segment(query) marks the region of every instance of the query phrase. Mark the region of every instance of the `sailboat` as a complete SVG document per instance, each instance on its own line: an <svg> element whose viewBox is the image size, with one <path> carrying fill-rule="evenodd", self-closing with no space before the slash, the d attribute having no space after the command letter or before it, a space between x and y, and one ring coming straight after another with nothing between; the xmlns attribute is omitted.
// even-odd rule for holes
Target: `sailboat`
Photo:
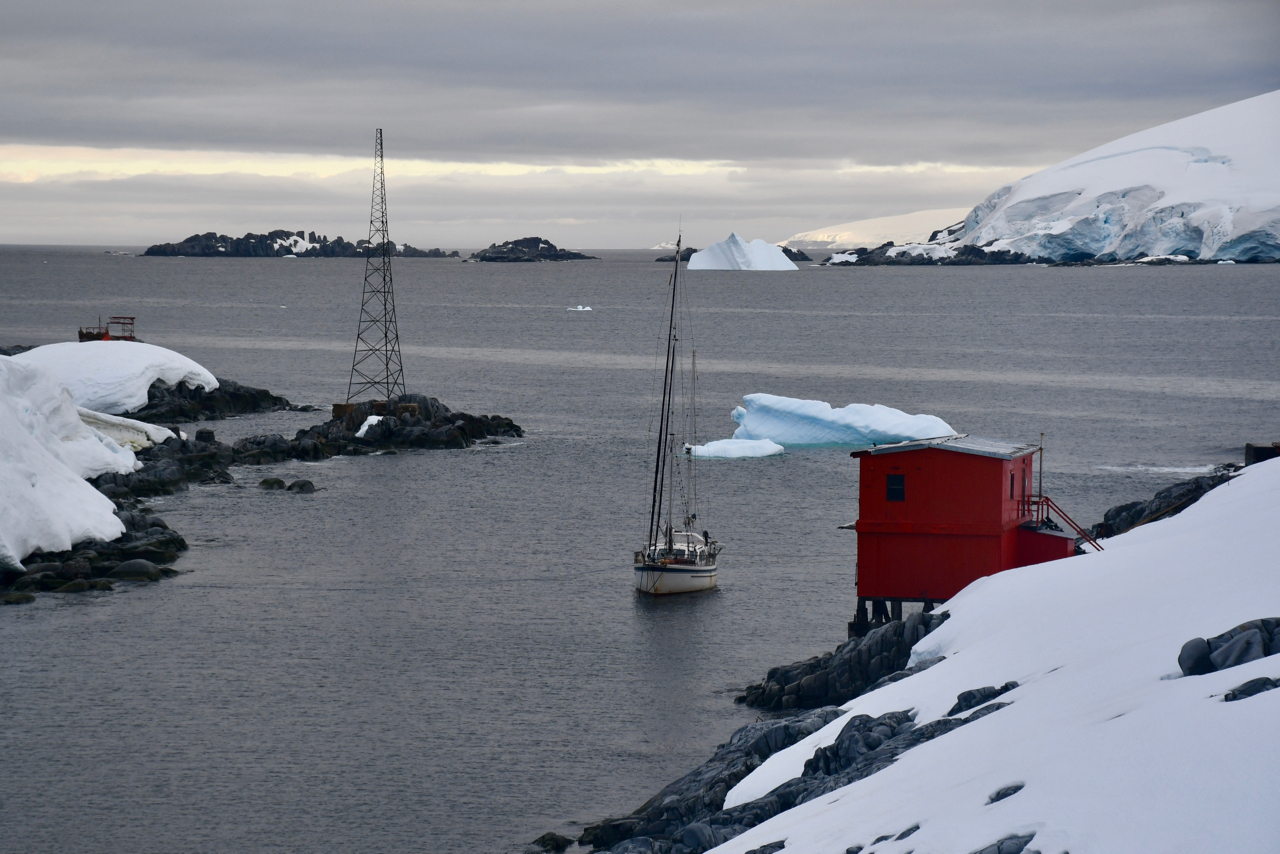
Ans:
<svg viewBox="0 0 1280 854"><path fill-rule="evenodd" d="M692 349L687 369L683 358L681 333L680 242L678 238L673 271L670 278L671 295L663 386L658 419L658 434L647 535L644 548L634 553L635 586L640 592L657 595L700 591L715 588L717 581L717 559L722 547L699 522L695 456L691 451L696 442L696 350Z"/></svg>

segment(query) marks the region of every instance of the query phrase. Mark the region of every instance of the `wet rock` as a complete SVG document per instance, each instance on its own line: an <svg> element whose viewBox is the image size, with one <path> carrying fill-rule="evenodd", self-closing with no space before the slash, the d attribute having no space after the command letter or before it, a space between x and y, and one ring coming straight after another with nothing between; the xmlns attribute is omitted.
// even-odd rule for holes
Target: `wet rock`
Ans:
<svg viewBox="0 0 1280 854"><path fill-rule="evenodd" d="M162 575L159 567L148 560L137 559L124 562L108 573L107 578L119 580L148 581L152 582L159 581Z"/></svg>
<svg viewBox="0 0 1280 854"><path fill-rule="evenodd" d="M304 479L300 479L292 482L287 486L287 491L296 493L309 494L316 492L315 487L311 480Z"/></svg>
<svg viewBox="0 0 1280 854"><path fill-rule="evenodd" d="M293 409L292 405L286 398L276 395L265 389L249 387L231 380L218 378L218 387L211 391L181 383L174 387L167 386L161 381L154 382L148 390L148 403L134 413L128 413L128 417L150 423L166 425L177 422L201 421L247 414ZM212 442L212 438L202 440L197 432L197 441Z"/></svg>
<svg viewBox="0 0 1280 854"><path fill-rule="evenodd" d="M197 442L209 444L216 442L215 431L209 428L201 428L196 431L195 438Z"/></svg>
<svg viewBox="0 0 1280 854"><path fill-rule="evenodd" d="M258 483L259 488L266 490L283 490L287 487L283 479L275 477L270 477L262 480Z"/></svg>
<svg viewBox="0 0 1280 854"><path fill-rule="evenodd" d="M91 582L85 579L78 579L65 584L53 591L57 593L76 593L89 591L92 587Z"/></svg>
<svg viewBox="0 0 1280 854"><path fill-rule="evenodd" d="M942 624L949 615L917 612L900 621L893 621L871 631L863 638L851 638L830 653L786 666L771 669L760 684L748 687L735 701L754 707L771 710L839 705L878 687L905 678L936 663L938 658L919 663L907 671L906 666L915 643Z"/></svg>
<svg viewBox="0 0 1280 854"><path fill-rule="evenodd" d="M1112 507L1105 512L1103 521L1090 526L1090 534L1096 538L1112 537L1145 523L1175 515L1193 504L1209 491L1229 481L1238 467L1231 464L1217 467L1213 474L1177 483L1159 490L1150 500L1130 502Z"/></svg>
<svg viewBox="0 0 1280 854"><path fill-rule="evenodd" d="M11 605L28 604L33 602L37 599L34 594L27 592L9 592L7 593L0 593L0 605Z"/></svg>
<svg viewBox="0 0 1280 854"><path fill-rule="evenodd" d="M65 584L65 580L58 578L53 572L42 572L38 573L30 573L17 580L13 586L13 591L24 592L34 592L38 591L47 592L55 590Z"/></svg>
<svg viewBox="0 0 1280 854"><path fill-rule="evenodd" d="M533 845L546 851L562 852L571 845L574 844L574 840L559 834L552 832L548 832L534 840Z"/></svg>
<svg viewBox="0 0 1280 854"><path fill-rule="evenodd" d="M99 578L89 582L92 589L98 591L110 591L114 589L114 586L112 582L104 578Z"/></svg>

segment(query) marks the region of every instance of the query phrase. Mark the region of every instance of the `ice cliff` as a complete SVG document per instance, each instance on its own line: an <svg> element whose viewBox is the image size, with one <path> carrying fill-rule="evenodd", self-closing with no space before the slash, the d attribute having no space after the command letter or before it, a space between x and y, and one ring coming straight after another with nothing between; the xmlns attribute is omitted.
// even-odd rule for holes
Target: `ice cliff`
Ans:
<svg viewBox="0 0 1280 854"><path fill-rule="evenodd" d="M713 244L691 256L688 262L688 270L744 270L767 271L794 271L799 269L778 246L759 239L747 242L734 232L724 241Z"/></svg>
<svg viewBox="0 0 1280 854"><path fill-rule="evenodd" d="M1280 89L1137 133L1091 150L995 191L965 217L962 230L941 238L929 254L946 254L961 246L979 246L989 251L1008 250L1051 260L1127 260L1142 256L1181 255L1203 259L1259 260L1280 258ZM899 251L917 254L905 246Z"/></svg>

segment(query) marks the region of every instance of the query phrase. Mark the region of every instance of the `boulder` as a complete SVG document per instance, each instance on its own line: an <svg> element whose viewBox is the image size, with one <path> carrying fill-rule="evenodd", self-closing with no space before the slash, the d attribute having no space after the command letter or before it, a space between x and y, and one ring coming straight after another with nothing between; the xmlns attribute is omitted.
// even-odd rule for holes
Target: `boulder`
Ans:
<svg viewBox="0 0 1280 854"><path fill-rule="evenodd" d="M123 562L108 573L107 577L111 579L155 582L160 580L162 576L160 567L150 561L141 559L136 559Z"/></svg>
<svg viewBox="0 0 1280 854"><path fill-rule="evenodd" d="M35 601L37 597L33 594L28 592L9 592L7 593L0 593L0 605L10 605L27 604Z"/></svg>
<svg viewBox="0 0 1280 854"><path fill-rule="evenodd" d="M73 593L86 592L93 588L90 581L83 579L78 579L65 584L53 591L57 593Z"/></svg>
<svg viewBox="0 0 1280 854"><path fill-rule="evenodd" d="M314 485L310 480L304 479L300 479L294 481L287 486L287 491L296 493L309 494L316 492Z"/></svg>
<svg viewBox="0 0 1280 854"><path fill-rule="evenodd" d="M275 477L271 477L261 480L258 486L262 489L271 491L274 490L282 490L286 489L286 485L283 479Z"/></svg>

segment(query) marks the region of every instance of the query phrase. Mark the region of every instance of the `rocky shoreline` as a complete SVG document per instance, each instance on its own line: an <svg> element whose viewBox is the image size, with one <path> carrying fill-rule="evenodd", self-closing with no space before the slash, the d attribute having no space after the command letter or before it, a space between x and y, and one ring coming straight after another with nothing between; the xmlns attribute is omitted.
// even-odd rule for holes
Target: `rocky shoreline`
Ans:
<svg viewBox="0 0 1280 854"><path fill-rule="evenodd" d="M833 745L819 749L805 765L803 773L756 800L725 809L726 794L770 756L823 727L843 714L839 707L853 699L926 670L944 659L924 658L910 665L911 648L950 617L946 610L935 613L918 612L876 628L862 638L851 638L829 653L770 669L761 682L747 687L734 701L776 716L741 727L703 765L664 788L630 814L587 826L577 840L549 832L533 842L533 850L563 851L573 845L620 854L700 854L793 807L889 767L902 753L1008 705L994 700L1017 687L1017 682L971 688L960 693L945 718L917 727L911 710L893 711L873 718L860 714L849 719ZM1115 536L1138 525L1179 513L1212 489L1230 481L1239 467L1227 464L1206 475L1163 488L1149 500L1113 506L1090 530L1097 537ZM1252 623L1215 638L1189 642L1179 663L1187 673L1204 672L1206 651L1226 647L1238 634L1251 641ZM1034 838L1034 834L1000 838L974 854L1020 854ZM1280 686L1280 680L1258 679L1238 687L1228 701ZM1280 651L1280 620L1259 622ZM1235 658L1258 657L1274 650L1257 643ZM989 804L1014 794L1020 786L991 792ZM847 849L856 854L891 837L882 837ZM783 849L781 840L752 851L769 854ZM906 839L915 829L906 828L891 838Z"/></svg>
<svg viewBox="0 0 1280 854"><path fill-rule="evenodd" d="M508 417L455 412L436 399L420 394L406 394L392 400L356 403L341 417L298 431L292 440L276 434L247 437L229 445L218 441L212 428L201 428L190 438L173 437L135 453L142 468L127 474L105 473L88 481L114 503L127 532L114 541L85 540L62 552L35 552L23 559L20 566L0 567L0 605L34 602L38 592L68 593L110 590L116 581L156 581L179 573L171 566L188 547L184 539L142 503L147 498L178 493L195 484L232 483L231 467L297 460L317 461L340 455L355 456L415 449L463 449L479 443L501 444L503 439L523 437L523 430ZM226 386L212 392L152 385L147 406L129 416L151 422L198 421L283 409L312 412L315 407L297 407L269 391L220 380ZM286 485L282 480L267 478L258 486L304 493L315 491L309 480Z"/></svg>

